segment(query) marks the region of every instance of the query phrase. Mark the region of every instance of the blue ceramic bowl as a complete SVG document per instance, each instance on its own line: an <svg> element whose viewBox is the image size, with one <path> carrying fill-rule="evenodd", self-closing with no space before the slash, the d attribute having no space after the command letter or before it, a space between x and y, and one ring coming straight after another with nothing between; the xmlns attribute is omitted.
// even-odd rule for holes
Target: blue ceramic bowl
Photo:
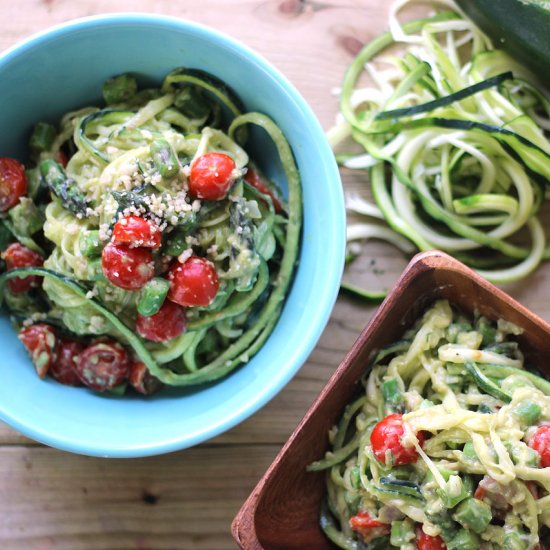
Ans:
<svg viewBox="0 0 550 550"><path fill-rule="evenodd" d="M171 70L179 65L204 69L222 79L240 95L247 109L265 112L277 122L291 143L303 181L304 195L304 225L299 266L279 323L261 351L242 367L215 384L186 391L169 389L149 398L100 396L86 389L62 386L50 379L39 380L6 315L0 318L0 335L3 350L0 362L0 419L31 438L63 450L95 456L132 457L160 454L192 446L231 428L265 405L296 373L314 347L329 318L336 297L343 266L345 235L345 217L342 191L337 167L318 120L294 87L265 60L236 41L204 27L176 19L150 15L123 14L82 19L50 29L6 51L0 58L0 155L24 159L31 127L38 120L54 121L67 111L99 101L102 83L111 76L125 72L137 73L146 83L159 82ZM255 137L256 161L284 186L284 180L271 146L260 133Z"/></svg>

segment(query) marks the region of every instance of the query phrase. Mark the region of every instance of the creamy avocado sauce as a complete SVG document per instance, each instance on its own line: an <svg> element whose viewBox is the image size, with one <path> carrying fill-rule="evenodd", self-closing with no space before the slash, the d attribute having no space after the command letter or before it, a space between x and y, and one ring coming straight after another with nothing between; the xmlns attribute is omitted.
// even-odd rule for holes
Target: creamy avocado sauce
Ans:
<svg viewBox="0 0 550 550"><path fill-rule="evenodd" d="M375 357L365 376L363 394L347 408L340 421L329 433L331 448L325 457L309 466L312 471L327 470L327 501L322 513L321 524L327 536L341 548L356 549L398 548L405 550L417 548L539 550L550 524L550 384L525 368L524 355L517 339L521 331L508 321L492 322L478 315L470 319L445 301L437 301L398 342L388 346Z"/></svg>

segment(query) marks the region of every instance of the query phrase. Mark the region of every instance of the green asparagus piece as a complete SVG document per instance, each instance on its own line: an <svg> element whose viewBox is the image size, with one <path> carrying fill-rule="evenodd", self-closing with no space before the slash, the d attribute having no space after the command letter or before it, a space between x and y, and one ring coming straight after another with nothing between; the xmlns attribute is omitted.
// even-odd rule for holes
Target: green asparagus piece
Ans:
<svg viewBox="0 0 550 550"><path fill-rule="evenodd" d="M40 162L39 166L41 175L51 192L61 199L63 206L73 213L85 216L88 208L88 204L85 196L75 181L67 177L63 168L59 163L52 159L48 159Z"/></svg>

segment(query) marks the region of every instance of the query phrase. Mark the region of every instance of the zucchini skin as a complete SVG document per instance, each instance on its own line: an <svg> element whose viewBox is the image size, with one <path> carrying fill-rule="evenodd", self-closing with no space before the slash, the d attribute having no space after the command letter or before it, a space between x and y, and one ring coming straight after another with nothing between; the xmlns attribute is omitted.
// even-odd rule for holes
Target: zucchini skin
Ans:
<svg viewBox="0 0 550 550"><path fill-rule="evenodd" d="M503 50L530 69L538 80L548 89L550 89L550 2L543 0L456 0L457 4L470 19L492 40L495 47Z"/></svg>

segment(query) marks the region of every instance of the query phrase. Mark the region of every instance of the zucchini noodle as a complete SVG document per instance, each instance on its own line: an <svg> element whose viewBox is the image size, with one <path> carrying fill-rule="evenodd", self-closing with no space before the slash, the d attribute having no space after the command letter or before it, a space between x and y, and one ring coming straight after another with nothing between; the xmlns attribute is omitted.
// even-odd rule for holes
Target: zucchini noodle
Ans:
<svg viewBox="0 0 550 550"><path fill-rule="evenodd" d="M337 158L342 167L369 172L371 193L377 206L364 199L348 201L348 211L370 218L361 225L364 233L389 242L407 253L401 241L405 236L416 250L442 249L470 265L491 281L504 283L525 277L550 256L550 249L539 219L539 213L545 194L544 187L550 179L549 104L543 93L530 83L531 77L521 66L491 44L472 22L463 18L451 1L435 2L445 10L425 19L401 23L398 18L402 9L419 1L405 0L393 4L390 16L390 30L366 45L347 69L340 95L340 112L336 125L327 132L332 146L339 150L349 137L364 150L359 153L338 153ZM380 231L379 212L392 229Z"/></svg>
<svg viewBox="0 0 550 550"><path fill-rule="evenodd" d="M171 72L158 89L138 90L132 75L117 76L115 87L104 91L107 107L87 107L65 114L46 145L32 152L37 167L28 169L29 197L41 217L40 229L20 235L11 230L11 239L44 254L44 266L18 266L0 275L1 295L20 328L42 320L72 338L87 342L97 336L114 338L130 348L136 360L143 361L150 375L168 385L186 386L214 381L246 362L261 348L276 324L292 281L300 246L302 203L300 178L290 146L275 122L262 113L245 113L239 98L222 81L200 70L179 68ZM182 333L165 341L149 340L135 333L145 291L117 285L106 275L101 253L113 237L114 225L130 216L138 216L157 226L163 242L152 253L155 278L161 279L161 288L170 265L184 264L190 256L204 258L214 267L220 285L210 304L185 307L186 327ZM220 153L234 162L231 184L224 198L210 200L192 195L188 187L192 162L209 153ZM257 126L275 145L288 187L287 199L250 159L245 148L251 137L250 126ZM13 295L9 281L26 276L41 277L41 286L24 295ZM260 184L246 177L249 171L262 180ZM60 164L62 156L69 157L65 167ZM0 220L9 230L7 218Z"/></svg>
<svg viewBox="0 0 550 550"><path fill-rule="evenodd" d="M516 339L518 328L504 321L494 323L481 316L470 318L453 309L447 301L438 301L396 342L378 351L363 378L364 391L345 410L338 425L329 433L330 448L325 457L309 466L310 471L326 470L327 500L322 510L321 526L329 538L340 548L355 549L367 544L369 549L415 549L420 536L438 537L449 548L495 550L505 548L534 549L549 536L550 522L546 504L550 495L550 453L536 444L537 433L547 434L546 447L550 439L550 382L525 369L524 357ZM389 431L385 431L385 454L381 455L376 433L379 427L397 416L402 429L398 440L393 440ZM400 453L414 453L404 460Z"/></svg>

